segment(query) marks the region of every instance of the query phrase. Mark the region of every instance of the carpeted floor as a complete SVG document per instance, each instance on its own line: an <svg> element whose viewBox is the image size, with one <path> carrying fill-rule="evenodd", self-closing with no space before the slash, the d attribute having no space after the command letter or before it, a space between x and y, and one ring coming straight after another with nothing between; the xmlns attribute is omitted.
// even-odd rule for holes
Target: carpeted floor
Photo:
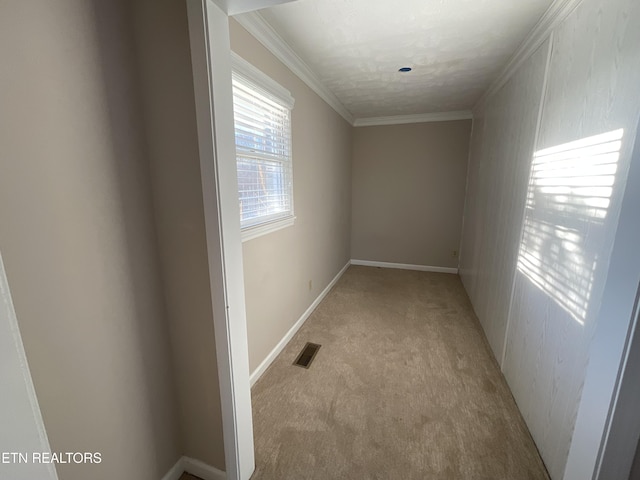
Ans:
<svg viewBox="0 0 640 480"><path fill-rule="evenodd" d="M459 278L454 275L352 266L252 389L256 456L256 471L251 480L396 480L505 480L548 479L546 471L484 337ZM309 370L291 364L307 341L322 345Z"/></svg>

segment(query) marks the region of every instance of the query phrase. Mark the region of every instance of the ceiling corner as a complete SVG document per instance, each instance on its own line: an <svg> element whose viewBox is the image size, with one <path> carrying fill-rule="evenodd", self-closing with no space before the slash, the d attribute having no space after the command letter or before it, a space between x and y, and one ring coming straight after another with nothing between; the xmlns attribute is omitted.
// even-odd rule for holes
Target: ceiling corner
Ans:
<svg viewBox="0 0 640 480"><path fill-rule="evenodd" d="M556 26L563 22L566 17L583 1L581 0L555 0L549 7L518 48L498 76L476 103L472 110L475 111L482 108L482 106L490 96L497 92L511 77L528 57L532 55L551 35Z"/></svg>
<svg viewBox="0 0 640 480"><path fill-rule="evenodd" d="M268 22L257 12L248 12L233 17L255 38L310 88L350 124L354 125L354 119L352 114L340 101L335 94L326 87L315 73L278 34Z"/></svg>

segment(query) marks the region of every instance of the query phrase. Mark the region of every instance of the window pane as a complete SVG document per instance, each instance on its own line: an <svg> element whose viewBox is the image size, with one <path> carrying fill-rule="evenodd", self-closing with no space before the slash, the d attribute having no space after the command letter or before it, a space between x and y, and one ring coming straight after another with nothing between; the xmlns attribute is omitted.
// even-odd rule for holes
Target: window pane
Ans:
<svg viewBox="0 0 640 480"><path fill-rule="evenodd" d="M241 218L242 224L255 224L257 219L264 217L270 217L287 214L291 208L288 187L289 182L287 169L282 163L259 159L243 157L238 157L238 178Z"/></svg>
<svg viewBox="0 0 640 480"><path fill-rule="evenodd" d="M290 110L254 87L251 82L234 72L233 84L234 102L234 116L239 200L240 204L241 226L245 228L293 215L292 183Z"/></svg>

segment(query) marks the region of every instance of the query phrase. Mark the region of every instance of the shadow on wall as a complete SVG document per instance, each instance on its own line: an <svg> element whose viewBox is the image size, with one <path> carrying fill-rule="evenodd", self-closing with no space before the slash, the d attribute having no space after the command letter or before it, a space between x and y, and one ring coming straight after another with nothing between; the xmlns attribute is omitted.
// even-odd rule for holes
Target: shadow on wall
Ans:
<svg viewBox="0 0 640 480"><path fill-rule="evenodd" d="M114 181L120 196L111 200L119 206L121 212L123 241L126 255L119 264L128 272L123 276L129 280L121 289L130 292L135 311L130 327L133 347L137 352L138 364L130 367L135 373L140 391L135 393L138 404L130 406L139 420L132 430L139 428L134 437L139 444L135 453L142 459L141 464L156 477L163 476L176 460L180 453L176 390L170 357L170 345L165 315L151 192L149 167L145 142L145 135L136 65L131 7L126 1L105 2L93 0L89 8L93 15L99 59L100 74L104 84L105 108L110 130L106 136L111 136Z"/></svg>
<svg viewBox="0 0 640 480"><path fill-rule="evenodd" d="M578 323L584 325L590 300L598 258L593 242L600 243L616 178L619 157L624 131L620 129L536 152L533 159L527 196L523 235L519 250L517 267L531 282L548 295Z"/></svg>

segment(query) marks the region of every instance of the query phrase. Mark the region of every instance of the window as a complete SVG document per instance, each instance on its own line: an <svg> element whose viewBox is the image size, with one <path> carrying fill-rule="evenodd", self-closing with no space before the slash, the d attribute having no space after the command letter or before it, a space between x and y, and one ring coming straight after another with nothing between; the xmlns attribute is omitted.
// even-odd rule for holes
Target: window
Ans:
<svg viewBox="0 0 640 480"><path fill-rule="evenodd" d="M244 240L293 224L293 177L291 147L291 111L294 101L289 92L271 79L234 54L232 76L237 169L241 224Z"/></svg>

